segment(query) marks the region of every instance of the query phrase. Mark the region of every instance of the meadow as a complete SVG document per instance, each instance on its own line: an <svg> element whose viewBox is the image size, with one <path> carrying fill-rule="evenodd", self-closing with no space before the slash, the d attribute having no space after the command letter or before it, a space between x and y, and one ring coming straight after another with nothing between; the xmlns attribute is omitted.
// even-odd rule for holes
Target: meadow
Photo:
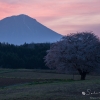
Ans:
<svg viewBox="0 0 100 100"><path fill-rule="evenodd" d="M58 73L55 71L49 70L31 69L0 69L0 100L79 100L89 100L94 99L99 100L100 98L100 76L92 75L87 75L86 80L81 81L80 79L80 75L74 75L74 79L73 80L73 75L64 74ZM82 95L82 92L91 93L95 92L94 91L98 94L96 94ZM86 91L89 89L90 89L90 91Z"/></svg>

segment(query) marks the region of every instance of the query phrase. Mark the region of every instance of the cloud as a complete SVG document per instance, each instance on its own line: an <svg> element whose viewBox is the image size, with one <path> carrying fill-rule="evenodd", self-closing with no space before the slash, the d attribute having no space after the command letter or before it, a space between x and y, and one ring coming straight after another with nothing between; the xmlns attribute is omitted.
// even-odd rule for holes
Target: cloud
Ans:
<svg viewBox="0 0 100 100"><path fill-rule="evenodd" d="M5 4L16 4L20 1L18 0L0 0L0 3Z"/></svg>

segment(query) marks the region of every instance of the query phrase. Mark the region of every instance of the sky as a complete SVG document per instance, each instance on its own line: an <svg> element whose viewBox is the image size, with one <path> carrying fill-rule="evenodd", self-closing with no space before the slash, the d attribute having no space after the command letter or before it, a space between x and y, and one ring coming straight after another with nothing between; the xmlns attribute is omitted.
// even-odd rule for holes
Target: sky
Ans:
<svg viewBox="0 0 100 100"><path fill-rule="evenodd" d="M95 33L95 34L100 36L100 0L0 0L0 20L8 16L23 14L25 14L35 19L39 22L51 29L63 35L67 35L67 34L80 32L87 31Z"/></svg>

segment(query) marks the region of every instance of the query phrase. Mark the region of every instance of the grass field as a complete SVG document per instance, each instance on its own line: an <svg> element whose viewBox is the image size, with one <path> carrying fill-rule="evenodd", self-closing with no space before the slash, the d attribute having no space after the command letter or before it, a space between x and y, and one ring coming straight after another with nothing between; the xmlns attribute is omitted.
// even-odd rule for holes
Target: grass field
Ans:
<svg viewBox="0 0 100 100"><path fill-rule="evenodd" d="M40 70L22 69L0 69L0 100L89 100L93 99L100 100L100 76L93 76L89 75L85 78L87 79L83 81L80 80L80 76L79 75L75 75L73 81L73 75L61 74L56 73L55 71L47 70ZM99 94L82 95L82 92L86 92L91 93L86 90L89 89L90 89L93 94L94 91L98 93Z"/></svg>

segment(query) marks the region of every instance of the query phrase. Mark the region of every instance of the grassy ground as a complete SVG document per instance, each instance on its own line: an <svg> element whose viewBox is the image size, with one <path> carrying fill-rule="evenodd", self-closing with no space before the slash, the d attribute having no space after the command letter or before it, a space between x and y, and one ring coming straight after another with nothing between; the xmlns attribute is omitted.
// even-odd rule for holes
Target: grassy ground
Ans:
<svg viewBox="0 0 100 100"><path fill-rule="evenodd" d="M0 71L0 81L2 81L1 79L5 79L4 81L6 84L6 85L4 86L0 86L0 100L89 100L93 99L100 100L100 93L99 95L100 89L100 76L92 76L88 75L85 81L80 81L80 77L79 75L75 75L74 80L72 80L73 76L72 75L60 74L53 72L55 71L41 70L30 70L20 69L16 70L12 69L1 69ZM87 89L90 89L92 93L93 91L98 92L98 94L82 95L82 92L87 92ZM9 84L8 86L7 82L8 84L10 81L14 84ZM15 80L20 80L20 82L19 83ZM12 82L15 81L15 83ZM10 80L14 80L12 81Z"/></svg>

